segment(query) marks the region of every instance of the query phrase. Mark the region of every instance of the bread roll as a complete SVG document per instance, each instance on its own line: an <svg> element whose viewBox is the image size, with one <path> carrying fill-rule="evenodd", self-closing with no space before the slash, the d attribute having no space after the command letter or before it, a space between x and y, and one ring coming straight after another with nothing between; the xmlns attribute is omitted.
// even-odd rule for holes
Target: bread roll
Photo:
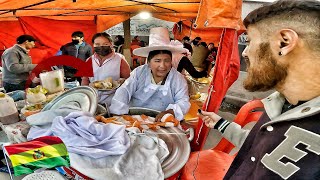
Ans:
<svg viewBox="0 0 320 180"><path fill-rule="evenodd" d="M112 84L113 80L112 77L107 77L104 81L104 82L108 82Z"/></svg>

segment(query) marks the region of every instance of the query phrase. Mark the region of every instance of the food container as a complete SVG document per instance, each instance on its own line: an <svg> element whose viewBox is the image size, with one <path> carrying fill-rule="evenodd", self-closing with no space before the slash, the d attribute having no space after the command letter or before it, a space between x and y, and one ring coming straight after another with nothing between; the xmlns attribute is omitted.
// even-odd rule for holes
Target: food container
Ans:
<svg viewBox="0 0 320 180"><path fill-rule="evenodd" d="M40 78L42 86L47 89L49 94L58 92L64 90L64 73L62 69L58 69L60 70L49 71L49 72L40 73Z"/></svg>
<svg viewBox="0 0 320 180"><path fill-rule="evenodd" d="M93 116L95 113L97 108L98 98L97 92L92 88L87 86L80 86L69 90L56 97L51 101L45 105L43 109L40 111L44 111L57 109L67 105L71 105L80 108L82 111L91 113Z"/></svg>
<svg viewBox="0 0 320 180"><path fill-rule="evenodd" d="M45 94L49 91L48 90L39 85L37 87L33 88L27 88L26 91L26 98L27 102L33 104L42 103L46 101L46 99L47 99Z"/></svg>
<svg viewBox="0 0 320 180"><path fill-rule="evenodd" d="M11 97L3 93L1 93L0 96L0 121L3 125L12 124L17 122L21 119L19 119L19 114L14 101Z"/></svg>
<svg viewBox="0 0 320 180"><path fill-rule="evenodd" d="M179 171L186 163L188 161L191 150L189 141L193 140L192 133L190 133L190 137L188 140L187 135L188 132L185 132L176 127L170 127L168 128L161 128L157 130L156 134L158 134L158 137L162 139L167 145L169 152L169 154L167 158L163 161L161 165L164 173L164 178L168 178L170 177ZM161 112L147 108L133 107L129 109L129 114L132 115L138 115L145 114L145 115L154 117ZM193 132L193 128L192 130L188 130Z"/></svg>

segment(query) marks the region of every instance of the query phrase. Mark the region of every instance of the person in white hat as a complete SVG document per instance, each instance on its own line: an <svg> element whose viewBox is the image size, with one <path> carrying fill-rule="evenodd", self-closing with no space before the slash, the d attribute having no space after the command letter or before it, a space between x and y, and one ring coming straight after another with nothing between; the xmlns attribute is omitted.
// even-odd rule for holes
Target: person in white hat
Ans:
<svg viewBox="0 0 320 180"><path fill-rule="evenodd" d="M167 29L162 27L150 29L149 46L135 49L133 52L136 56L147 57L148 63L135 69L121 87L118 88L112 100L110 108L110 113L115 114L127 114L129 110L129 107L142 107L157 110L162 112L156 117L156 121L159 121L167 113L174 115L177 119L182 120L184 116L189 110L190 106L187 83L183 75L178 72L175 68L172 68L172 54L186 52L187 50L182 47L176 46L174 42L169 40L169 33Z"/></svg>

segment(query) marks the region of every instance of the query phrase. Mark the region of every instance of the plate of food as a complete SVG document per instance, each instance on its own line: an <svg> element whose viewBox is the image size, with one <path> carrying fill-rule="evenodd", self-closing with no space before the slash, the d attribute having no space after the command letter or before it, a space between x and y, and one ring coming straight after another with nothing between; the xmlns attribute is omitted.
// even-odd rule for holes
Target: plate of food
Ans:
<svg viewBox="0 0 320 180"><path fill-rule="evenodd" d="M101 80L92 82L89 84L89 86L94 88L100 91L108 91L117 89L120 85L121 84L116 81L113 81L112 78L106 78L105 80Z"/></svg>
<svg viewBox="0 0 320 180"><path fill-rule="evenodd" d="M192 78L192 80L198 83L205 84L209 84L211 80L212 79L205 77L201 77L203 78Z"/></svg>
<svg viewBox="0 0 320 180"><path fill-rule="evenodd" d="M38 113L43 109L44 105L44 104L39 103L37 104L27 105L23 108L21 109L21 113L26 117L31 115L34 114Z"/></svg>

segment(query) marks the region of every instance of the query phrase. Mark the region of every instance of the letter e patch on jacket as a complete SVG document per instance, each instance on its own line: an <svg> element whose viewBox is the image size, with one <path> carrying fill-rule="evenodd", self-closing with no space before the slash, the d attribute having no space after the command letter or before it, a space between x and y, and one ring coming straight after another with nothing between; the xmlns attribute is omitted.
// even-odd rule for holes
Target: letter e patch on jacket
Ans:
<svg viewBox="0 0 320 180"><path fill-rule="evenodd" d="M291 126L285 133L286 139L281 142L270 154L266 153L261 160L264 166L275 173L279 175L284 179L287 179L301 168L290 162L284 163L280 160L285 157L294 162L297 162L305 156L310 152L318 155L320 154L320 135L304 129L295 126ZM306 148L309 152L306 152L296 148L299 143L306 145Z"/></svg>

